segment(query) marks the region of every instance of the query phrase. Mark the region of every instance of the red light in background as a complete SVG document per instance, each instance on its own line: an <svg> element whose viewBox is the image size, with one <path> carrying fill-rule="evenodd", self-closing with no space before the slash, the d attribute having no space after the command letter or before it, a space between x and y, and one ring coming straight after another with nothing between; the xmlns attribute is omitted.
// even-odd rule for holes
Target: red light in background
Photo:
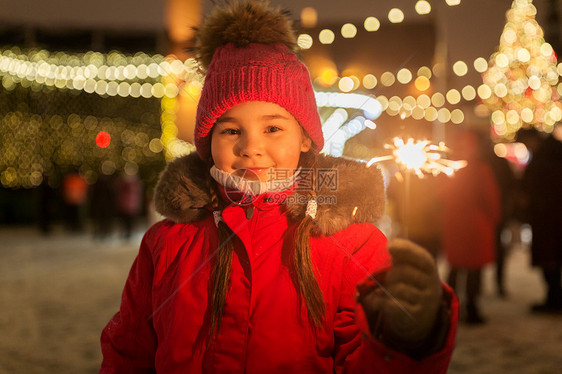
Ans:
<svg viewBox="0 0 562 374"><path fill-rule="evenodd" d="M105 148L109 146L111 140L111 136L107 132L103 131L100 131L96 136L96 145L101 148Z"/></svg>

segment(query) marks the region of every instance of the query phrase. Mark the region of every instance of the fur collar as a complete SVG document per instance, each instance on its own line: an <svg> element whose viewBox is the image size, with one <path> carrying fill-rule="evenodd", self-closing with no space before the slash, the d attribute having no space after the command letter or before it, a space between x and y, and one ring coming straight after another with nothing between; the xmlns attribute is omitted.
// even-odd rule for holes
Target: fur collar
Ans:
<svg viewBox="0 0 562 374"><path fill-rule="evenodd" d="M312 235L331 235L346 228L353 223L376 222L381 218L384 212L385 202L384 186L380 170L376 167L366 168L364 164L354 161L320 155L318 159L318 169L336 171L330 175L337 177L337 188L327 183L321 183L321 187L318 193L318 208L315 220L317 224L316 229L312 231ZM161 174L155 190L155 202L156 210L165 217L177 223L188 223L201 220L210 214L209 206L211 199L206 175L208 171L205 164L195 152L170 162ZM306 208L306 204L292 204L284 206L290 219L297 222L304 218ZM329 196L334 196L337 204L326 204L321 201ZM296 190L295 194L304 194ZM330 174L324 174L328 179Z"/></svg>

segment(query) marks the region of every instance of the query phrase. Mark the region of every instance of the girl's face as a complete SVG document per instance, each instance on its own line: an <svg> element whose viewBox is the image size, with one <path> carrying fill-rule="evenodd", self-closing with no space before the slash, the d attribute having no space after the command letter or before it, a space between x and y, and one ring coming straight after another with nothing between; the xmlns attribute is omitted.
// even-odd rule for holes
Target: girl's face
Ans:
<svg viewBox="0 0 562 374"><path fill-rule="evenodd" d="M236 105L224 113L217 121L212 130L211 149L212 156L215 166L221 170L248 179L264 181L289 178L298 166L301 153L311 149L311 139L307 137L296 119L286 110L277 104L266 102L251 101Z"/></svg>

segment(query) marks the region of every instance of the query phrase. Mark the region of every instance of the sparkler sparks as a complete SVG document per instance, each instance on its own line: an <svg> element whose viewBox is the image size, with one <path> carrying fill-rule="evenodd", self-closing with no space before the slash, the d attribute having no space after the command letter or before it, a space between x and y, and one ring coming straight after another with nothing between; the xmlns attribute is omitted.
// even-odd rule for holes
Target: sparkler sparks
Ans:
<svg viewBox="0 0 562 374"><path fill-rule="evenodd" d="M444 158L450 151L443 141L436 145L432 144L427 140L419 141L409 138L406 142L401 138L397 137L393 139L393 144L386 144L384 148L391 150L391 154L371 159L367 164L368 167L375 163L389 160L393 160L399 166L409 172L414 172L418 177L423 178L424 174L431 174L435 176L441 173L451 176L457 170L466 166L467 162L463 160L455 161Z"/></svg>

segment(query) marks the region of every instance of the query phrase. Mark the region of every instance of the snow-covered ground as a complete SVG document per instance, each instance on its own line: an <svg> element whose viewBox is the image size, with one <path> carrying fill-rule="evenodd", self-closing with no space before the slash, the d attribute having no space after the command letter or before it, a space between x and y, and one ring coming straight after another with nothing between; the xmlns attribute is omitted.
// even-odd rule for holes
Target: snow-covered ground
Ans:
<svg viewBox="0 0 562 374"><path fill-rule="evenodd" d="M468 326L461 324L457 336L457 343L449 370L450 374L465 373L490 374L508 373L525 374L549 374L562 373L562 315L539 315L530 313L530 305L544 301L544 288L540 271L530 267L529 252L525 247L514 247L508 255L506 266L506 285L508 297L503 299L496 296L494 267L487 267L484 272L483 294L481 298L482 313L488 320L487 324L479 326Z"/></svg>
<svg viewBox="0 0 562 374"><path fill-rule="evenodd" d="M100 365L99 337L101 330L119 306L120 294L130 266L137 252L141 234L137 234L129 243L114 237L102 242L94 242L89 235L69 235L59 230L45 238L32 228L0 228L0 373L60 373L96 373ZM544 290L539 273L528 265L529 251L522 246L512 249L507 261L507 287L509 295L506 299L496 298L493 283L493 268L486 268L484 275L484 293L482 297L482 310L489 322L485 325L476 327L461 325L449 373L516 373L550 373L555 374L562 373L562 316L535 315L529 313L529 305L542 300ZM439 269L445 271L443 264Z"/></svg>

